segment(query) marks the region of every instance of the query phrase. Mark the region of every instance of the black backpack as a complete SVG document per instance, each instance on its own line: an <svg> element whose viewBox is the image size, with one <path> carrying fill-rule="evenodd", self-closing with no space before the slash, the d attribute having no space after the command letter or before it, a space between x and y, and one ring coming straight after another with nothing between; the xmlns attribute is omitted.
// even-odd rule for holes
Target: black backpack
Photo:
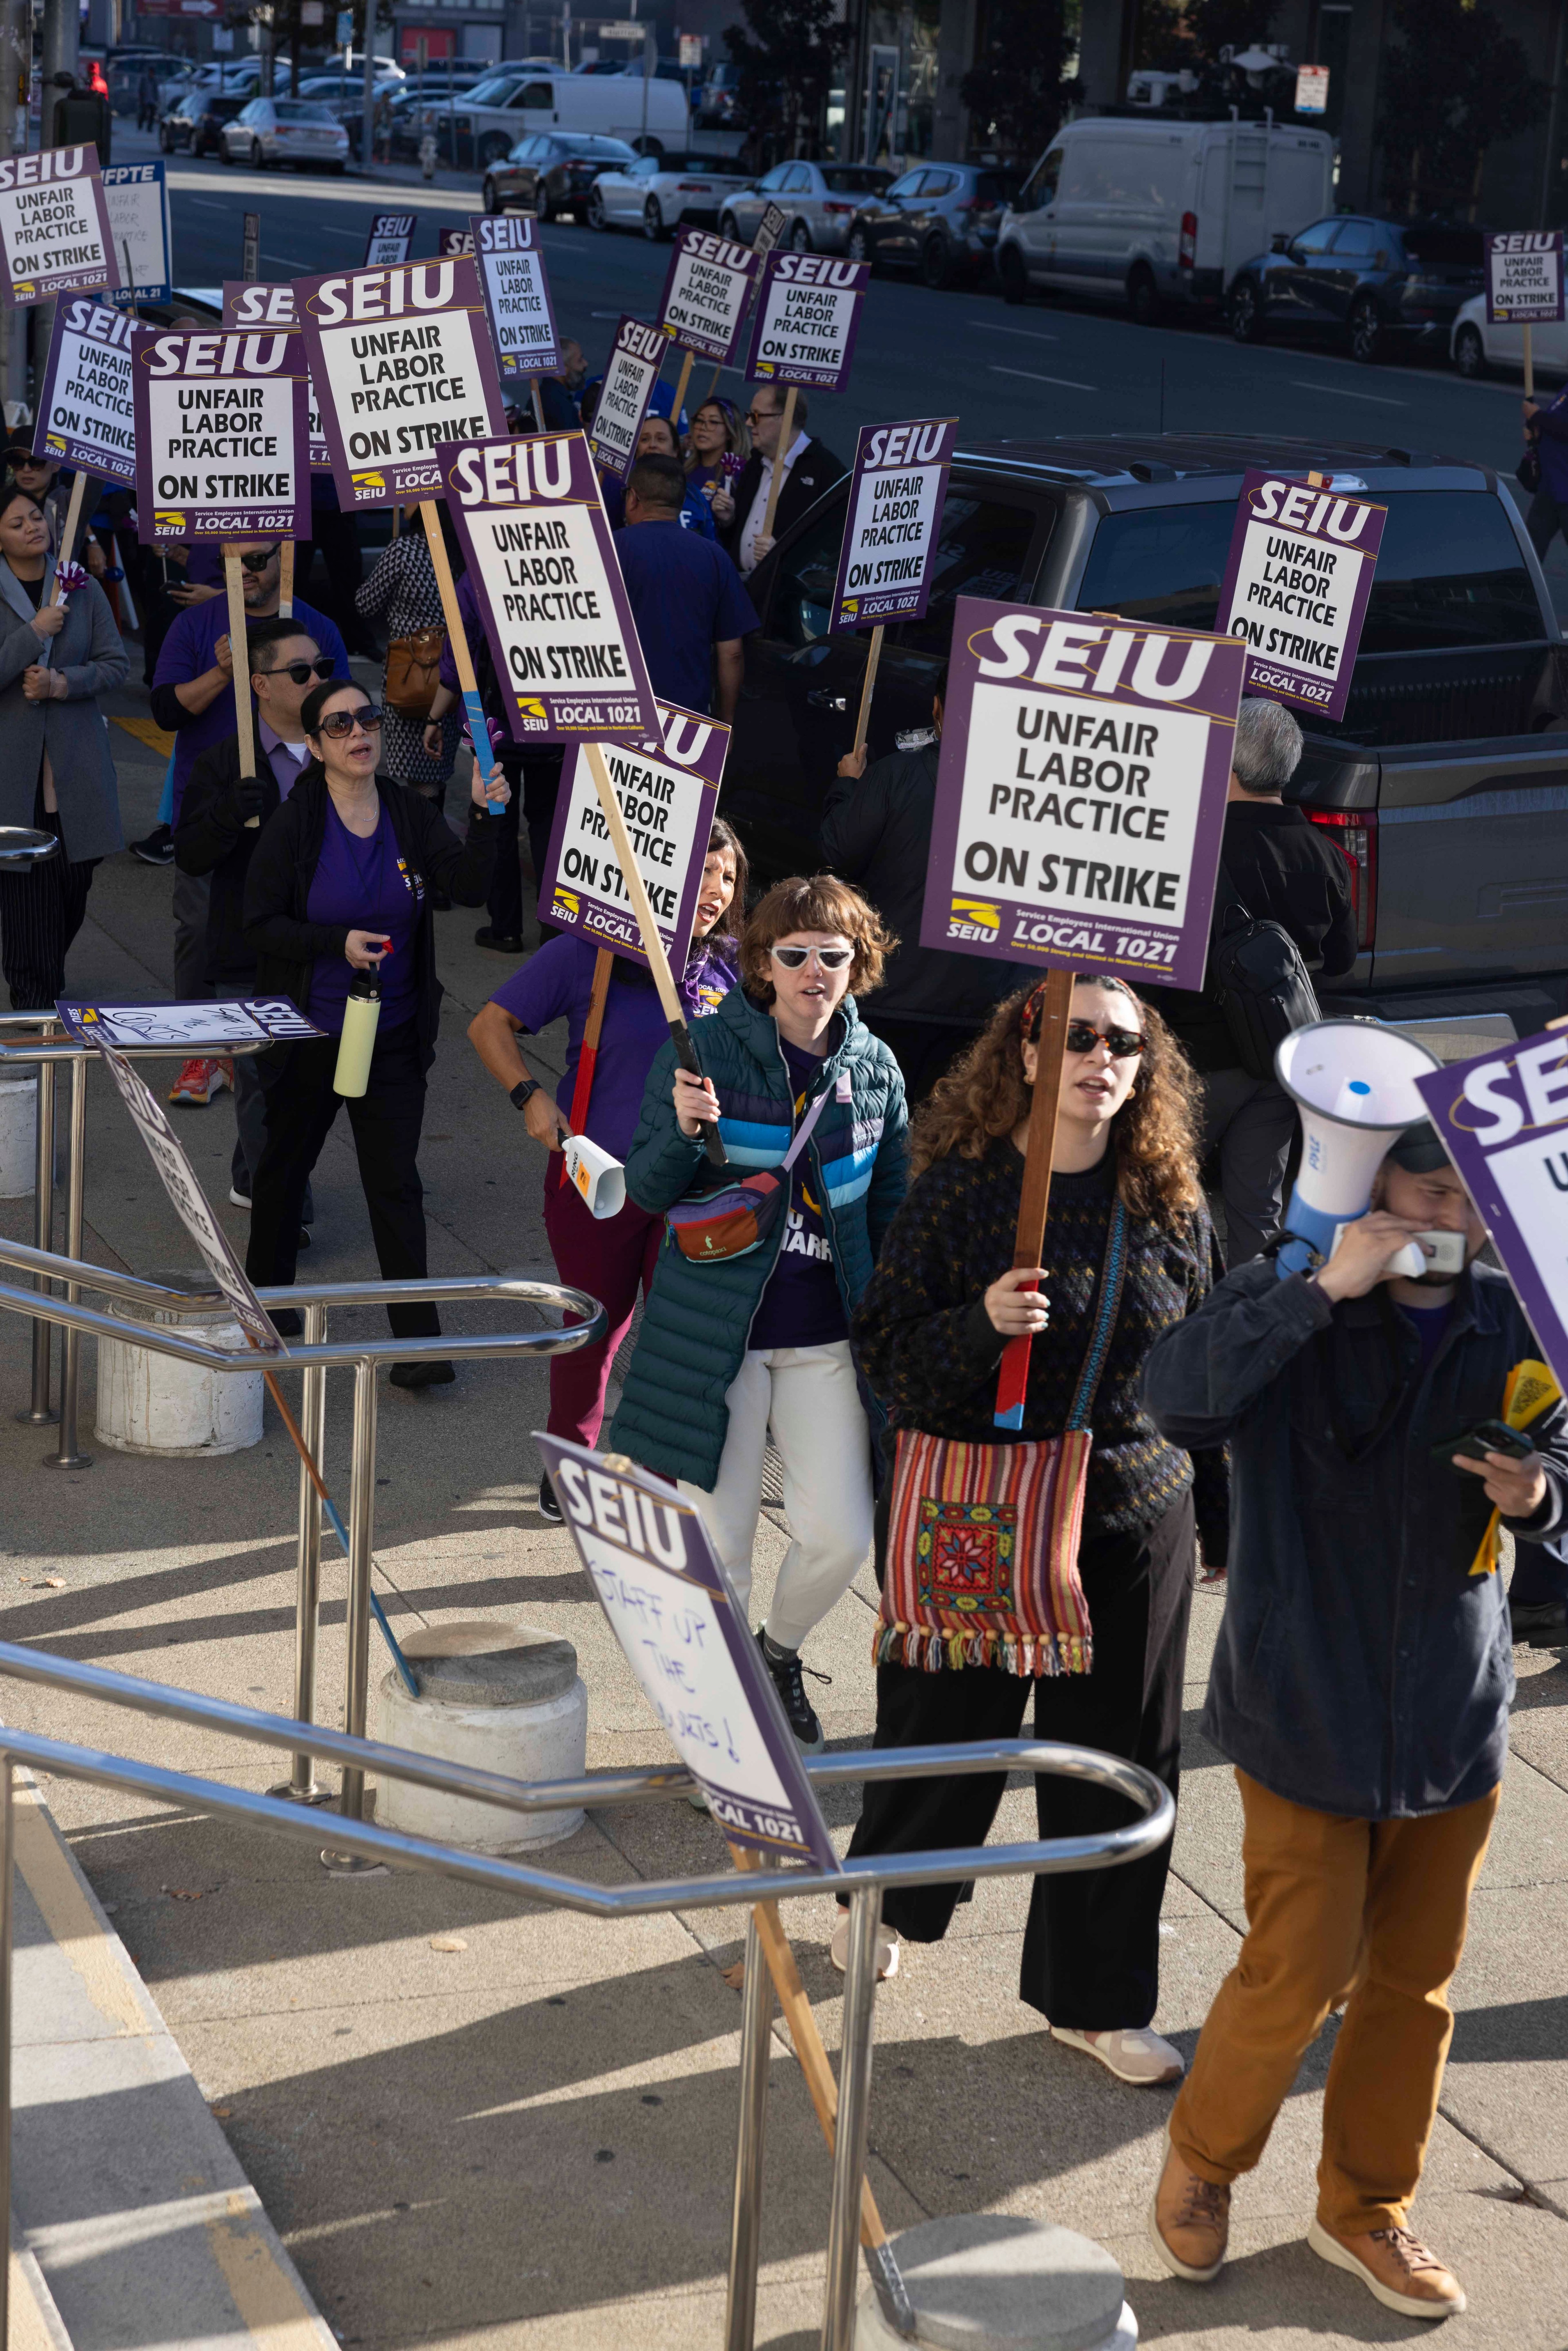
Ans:
<svg viewBox="0 0 1568 2351"><path fill-rule="evenodd" d="M1254 1079L1273 1077L1275 1048L1295 1029L1322 1019L1320 1007L1301 952L1286 929L1273 919L1253 917L1237 893L1222 862L1218 872L1220 889L1207 970L1207 988L1226 1019L1240 1067Z"/></svg>

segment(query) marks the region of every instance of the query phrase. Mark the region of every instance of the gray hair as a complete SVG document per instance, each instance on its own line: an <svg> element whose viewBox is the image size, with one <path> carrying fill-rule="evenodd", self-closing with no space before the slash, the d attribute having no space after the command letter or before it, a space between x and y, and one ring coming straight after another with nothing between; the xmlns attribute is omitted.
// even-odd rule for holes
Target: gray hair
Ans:
<svg viewBox="0 0 1568 2351"><path fill-rule="evenodd" d="M1303 747L1301 730L1294 716L1279 702L1250 696L1240 703L1230 764L1237 781L1244 790L1266 795L1280 792L1291 778L1301 759Z"/></svg>

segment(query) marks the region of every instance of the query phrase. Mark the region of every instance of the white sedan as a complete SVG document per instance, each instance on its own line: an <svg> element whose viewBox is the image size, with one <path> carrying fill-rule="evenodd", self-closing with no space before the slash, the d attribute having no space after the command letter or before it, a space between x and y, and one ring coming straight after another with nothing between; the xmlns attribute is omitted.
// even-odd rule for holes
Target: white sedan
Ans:
<svg viewBox="0 0 1568 2351"><path fill-rule="evenodd" d="M256 98L223 129L221 152L224 163L247 162L255 169L288 163L299 170L313 165L341 176L349 156L348 134L325 103L304 99Z"/></svg>
<svg viewBox="0 0 1568 2351"><path fill-rule="evenodd" d="M792 161L777 166L758 180L748 181L725 205L719 219L720 233L737 242L751 245L768 204L777 204L787 214L779 244L799 251L844 252L852 221L863 200L881 197L894 178L893 171L882 167Z"/></svg>
<svg viewBox="0 0 1568 2351"><path fill-rule="evenodd" d="M1487 323L1485 295L1477 295L1466 302L1457 312L1450 333L1450 356L1459 374L1471 378L1484 377L1493 367L1522 371L1523 327ZM1535 324L1531 330L1533 370L1558 377L1568 373L1568 322Z"/></svg>
<svg viewBox="0 0 1568 2351"><path fill-rule="evenodd" d="M588 217L593 229L640 228L652 242L667 239L676 227L685 223L716 227L722 203L749 184L748 177L735 171L724 159L685 153L645 154L619 168L599 173L589 194Z"/></svg>

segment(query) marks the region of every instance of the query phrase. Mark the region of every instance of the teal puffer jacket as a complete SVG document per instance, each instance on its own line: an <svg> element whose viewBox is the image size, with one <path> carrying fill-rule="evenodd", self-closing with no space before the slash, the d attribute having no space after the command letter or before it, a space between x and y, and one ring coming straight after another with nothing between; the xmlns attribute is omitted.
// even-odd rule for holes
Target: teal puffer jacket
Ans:
<svg viewBox="0 0 1568 2351"><path fill-rule="evenodd" d="M752 1320L785 1237L782 1222L773 1240L747 1255L714 1264L695 1264L682 1256L666 1232L610 1444L648 1468L710 1491L716 1486L727 1428L727 1390L740 1368ZM831 1094L806 1149L830 1230L834 1268L848 1319L865 1287L881 1245L906 1189L907 1118L902 1075L890 1050L861 1024L852 998L841 1006L821 1081ZM793 1097L774 1019L737 987L690 1029L697 1058L719 1095L721 1134L737 1177L781 1164L794 1128ZM643 1209L661 1214L690 1190L705 1165L702 1144L681 1134L673 1106L674 1048L666 1045L653 1061L626 1169L627 1193ZM841 1071L850 1077L852 1100L846 1104L832 1098Z"/></svg>

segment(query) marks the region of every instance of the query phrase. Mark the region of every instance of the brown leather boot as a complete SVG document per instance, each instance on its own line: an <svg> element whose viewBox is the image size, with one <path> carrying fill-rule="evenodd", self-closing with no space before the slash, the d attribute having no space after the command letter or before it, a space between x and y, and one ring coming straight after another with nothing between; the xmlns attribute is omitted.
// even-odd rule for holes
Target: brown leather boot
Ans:
<svg viewBox="0 0 1568 2351"><path fill-rule="evenodd" d="M1173 2147L1169 2147L1149 2216L1149 2231L1155 2250L1172 2274L1193 2283L1207 2283L1218 2275L1226 2256L1231 2189L1208 2182L1186 2165Z"/></svg>
<svg viewBox="0 0 1568 2351"><path fill-rule="evenodd" d="M1321 2258L1359 2278L1380 2303L1403 2315L1438 2321L1465 2311L1468 2300L1458 2282L1434 2253L1406 2228L1397 2227L1349 2236L1334 2233L1315 2218L1308 2230L1307 2243Z"/></svg>

